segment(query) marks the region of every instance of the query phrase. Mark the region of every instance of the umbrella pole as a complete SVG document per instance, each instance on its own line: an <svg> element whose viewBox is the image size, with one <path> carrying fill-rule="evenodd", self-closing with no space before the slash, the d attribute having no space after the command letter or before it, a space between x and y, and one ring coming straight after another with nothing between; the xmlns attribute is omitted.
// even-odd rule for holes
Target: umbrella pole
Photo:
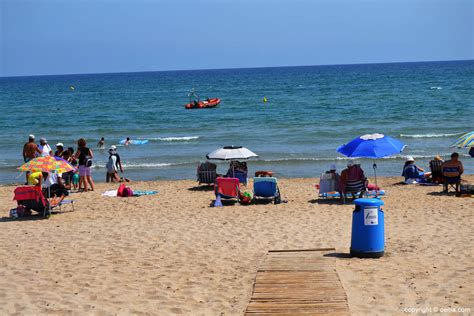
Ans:
<svg viewBox="0 0 474 316"><path fill-rule="evenodd" d="M51 214L51 199L50 186L48 186L48 216L52 215Z"/></svg>
<svg viewBox="0 0 474 316"><path fill-rule="evenodd" d="M375 183L376 189L375 187L376 192L376 196L378 196L378 190L377 177L376 172L377 166L375 160L374 161L373 166L375 179Z"/></svg>

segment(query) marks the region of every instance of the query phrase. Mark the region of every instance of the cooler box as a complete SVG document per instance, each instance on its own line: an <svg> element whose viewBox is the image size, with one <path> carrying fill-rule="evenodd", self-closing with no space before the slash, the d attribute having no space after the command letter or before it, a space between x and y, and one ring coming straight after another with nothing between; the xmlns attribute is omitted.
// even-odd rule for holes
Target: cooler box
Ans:
<svg viewBox="0 0 474 316"><path fill-rule="evenodd" d="M353 212L352 225L351 247L350 250L351 256L363 258L376 258L384 256L384 213L381 209L381 207L384 203L383 201L375 198L361 198L355 200L354 203L357 206Z"/></svg>

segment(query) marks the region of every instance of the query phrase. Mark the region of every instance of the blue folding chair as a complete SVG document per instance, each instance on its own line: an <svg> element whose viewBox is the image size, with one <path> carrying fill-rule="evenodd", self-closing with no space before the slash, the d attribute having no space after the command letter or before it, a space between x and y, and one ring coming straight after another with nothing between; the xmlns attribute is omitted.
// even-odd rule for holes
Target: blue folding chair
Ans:
<svg viewBox="0 0 474 316"><path fill-rule="evenodd" d="M277 182L277 178L273 177L254 177L254 185L253 189L254 193L254 200L268 200L272 201L276 204L280 203L281 200L280 193Z"/></svg>

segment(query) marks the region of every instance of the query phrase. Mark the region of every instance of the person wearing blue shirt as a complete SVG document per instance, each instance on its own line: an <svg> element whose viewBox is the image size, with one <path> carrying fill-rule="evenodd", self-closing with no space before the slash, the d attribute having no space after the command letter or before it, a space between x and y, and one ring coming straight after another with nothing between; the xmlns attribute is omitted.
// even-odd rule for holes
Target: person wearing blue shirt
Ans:
<svg viewBox="0 0 474 316"><path fill-rule="evenodd" d="M406 182L410 180L418 182L426 182L426 178L427 178L432 174L429 172L425 172L424 169L419 167L415 165L415 161L413 157L409 156L406 161L403 169L402 176L404 176Z"/></svg>

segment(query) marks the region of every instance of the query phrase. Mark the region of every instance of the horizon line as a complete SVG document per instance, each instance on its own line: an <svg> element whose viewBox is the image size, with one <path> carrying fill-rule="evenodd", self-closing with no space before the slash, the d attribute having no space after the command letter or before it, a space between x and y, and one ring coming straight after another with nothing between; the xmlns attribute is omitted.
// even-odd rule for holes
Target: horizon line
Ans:
<svg viewBox="0 0 474 316"><path fill-rule="evenodd" d="M84 73L73 73L51 74L16 75L10 76L0 76L0 78L10 78L33 77L63 76L90 75L120 74L146 73L165 72L177 72L200 71L230 70L245 69L259 69L282 68L314 67L337 66L366 65L388 64L421 63L453 62L474 61L474 59L454 59L450 60L431 60L409 61L399 61L377 62L346 63L339 64L295 65L271 66L238 67L212 68L179 69L171 70L155 70L133 71L102 72Z"/></svg>

